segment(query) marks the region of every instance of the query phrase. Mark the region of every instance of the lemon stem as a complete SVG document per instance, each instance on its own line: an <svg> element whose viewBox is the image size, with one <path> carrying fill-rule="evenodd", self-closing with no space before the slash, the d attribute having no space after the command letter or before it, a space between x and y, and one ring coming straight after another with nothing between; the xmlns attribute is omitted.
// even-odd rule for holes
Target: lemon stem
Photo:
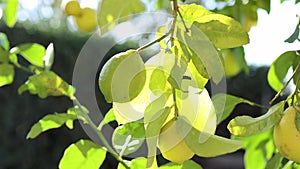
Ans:
<svg viewBox="0 0 300 169"><path fill-rule="evenodd" d="M176 90L177 89L173 88L173 94L174 108L175 109L174 114L174 115L177 120L178 115L179 117L178 110L178 109L176 101Z"/></svg>

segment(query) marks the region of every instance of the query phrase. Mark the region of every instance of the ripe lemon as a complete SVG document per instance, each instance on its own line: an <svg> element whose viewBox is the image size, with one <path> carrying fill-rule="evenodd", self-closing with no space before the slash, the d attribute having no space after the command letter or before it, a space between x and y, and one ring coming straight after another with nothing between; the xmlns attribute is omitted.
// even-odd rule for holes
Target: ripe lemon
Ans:
<svg viewBox="0 0 300 169"><path fill-rule="evenodd" d="M99 87L103 94L107 102L111 103L112 102L116 102L123 103L128 102L137 97L143 88L146 80L146 74L144 62L139 54L136 50L128 50L128 51L117 54L108 60L102 69L99 76L99 82L98 80Z"/></svg>
<svg viewBox="0 0 300 169"><path fill-rule="evenodd" d="M78 1L73 0L71 1L70 1L66 4L65 9L66 14L70 16L70 15L75 16L79 15L81 12L81 8L79 3L78 2Z"/></svg>
<svg viewBox="0 0 300 169"><path fill-rule="evenodd" d="M275 144L278 149L282 155L288 159L298 163L300 163L300 134L296 127L295 123L296 113L298 113L295 106L290 106L290 107L286 109L282 118L279 123L275 126L274 131L274 136L273 134Z"/></svg>
<svg viewBox="0 0 300 169"><path fill-rule="evenodd" d="M96 11L90 8L83 8L80 13L80 14L75 16L75 20L77 24L79 29L82 31L86 32L90 32L96 29L97 27L97 20Z"/></svg>
<svg viewBox="0 0 300 169"><path fill-rule="evenodd" d="M238 74L241 70L241 68L233 52L228 50L224 54L224 68L226 77L232 77Z"/></svg>
<svg viewBox="0 0 300 169"><path fill-rule="evenodd" d="M176 163L181 164L185 161L191 159L194 155L194 154L189 148L186 144L184 140L179 133L176 128L176 119L172 119L163 126L161 130L161 134L159 136L158 142L158 146L161 152L163 157L168 160Z"/></svg>

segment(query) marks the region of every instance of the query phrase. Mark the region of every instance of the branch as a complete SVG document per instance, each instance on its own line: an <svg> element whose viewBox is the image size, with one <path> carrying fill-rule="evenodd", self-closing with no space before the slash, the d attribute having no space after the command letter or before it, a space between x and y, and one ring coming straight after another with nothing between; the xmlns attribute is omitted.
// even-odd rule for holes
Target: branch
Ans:
<svg viewBox="0 0 300 169"><path fill-rule="evenodd" d="M172 11L173 16L173 20L172 25L170 29L166 34L159 38L143 46L138 48L137 51L139 52L161 41L170 35L172 39L175 29L177 17L178 7L177 0L172 0L173 2L173 13Z"/></svg>
<svg viewBox="0 0 300 169"><path fill-rule="evenodd" d="M292 75L282 88L274 97L269 103L271 106L275 100L279 97L286 88L290 82L294 77L298 71L300 67L300 62L295 69Z"/></svg>
<svg viewBox="0 0 300 169"><path fill-rule="evenodd" d="M101 131L99 131L97 127L94 123L90 118L89 116L85 114L83 117L85 121L97 134L99 138L103 143L104 145L107 149L110 154L118 161L127 169L131 169L130 168L123 160L118 154L110 145L107 141L105 137L104 136ZM77 105L79 107L80 111L85 112L84 108L83 107L79 101L75 98L73 100L76 106Z"/></svg>

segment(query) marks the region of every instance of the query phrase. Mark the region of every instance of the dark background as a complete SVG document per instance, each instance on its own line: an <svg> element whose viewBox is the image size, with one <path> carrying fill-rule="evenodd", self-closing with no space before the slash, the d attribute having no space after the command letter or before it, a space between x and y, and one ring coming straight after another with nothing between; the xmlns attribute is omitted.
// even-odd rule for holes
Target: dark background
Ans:
<svg viewBox="0 0 300 169"><path fill-rule="evenodd" d="M50 97L46 99L41 99L34 95L30 95L27 91L19 96L17 92L18 87L26 81L29 74L16 70L15 80L13 84L0 88L0 169L52 169L57 168L59 161L62 156L65 149L71 144L82 138L88 138L82 129L79 123L75 122L74 129L70 130L63 126L62 128L48 131L42 134L35 139L31 140L26 140L26 136L32 125L47 114L55 112L64 112L73 105L67 98L61 97ZM0 27L0 31L7 34L12 46L27 42L32 42L39 43L46 46L52 41L55 46L55 61L53 70L69 83L71 83L73 68L77 57L82 47L88 38L89 34L83 34L73 33L66 31L42 31L27 29L17 25L14 29L10 29L2 24ZM257 103L268 105L268 101L273 97L275 93L268 85L266 79L268 67L251 67L248 75L241 73L237 76L227 80L228 93L238 96L240 96ZM215 158L204 158L194 157L194 160L198 162L206 169L239 169L243 168L243 150L236 153ZM264 113L261 109L240 103L235 109L233 113L229 118L230 119L238 115L247 114L255 117ZM226 127L229 120L226 120L220 124L217 130L218 135L229 137L229 133ZM116 162L109 154L104 165L100 168L116 168ZM118 46L111 51L111 54L121 51L130 47L135 44L130 43L123 46ZM162 164L166 162L160 156L159 160ZM100 97L99 102L103 102Z"/></svg>

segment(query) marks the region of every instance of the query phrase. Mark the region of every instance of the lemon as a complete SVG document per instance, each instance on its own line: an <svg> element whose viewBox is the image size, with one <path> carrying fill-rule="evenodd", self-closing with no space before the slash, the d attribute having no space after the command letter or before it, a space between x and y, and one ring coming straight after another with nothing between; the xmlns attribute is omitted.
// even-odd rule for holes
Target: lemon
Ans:
<svg viewBox="0 0 300 169"><path fill-rule="evenodd" d="M295 106L291 106L290 107L286 109L282 118L279 123L275 126L274 131L274 136L273 134L275 144L278 149L282 155L288 159L298 163L300 163L300 134L296 127L295 121L296 115L297 111Z"/></svg>
<svg viewBox="0 0 300 169"><path fill-rule="evenodd" d="M186 92L180 91L178 91L177 94L178 99L176 100L179 113L179 115L184 116L190 123L196 129L200 131L204 131L208 133L214 134L216 129L217 123L217 121L215 109L212 101L207 90L204 88L205 89L200 89L194 86L193 85L193 81L184 79L185 80L182 80L181 88Z"/></svg>
<svg viewBox="0 0 300 169"><path fill-rule="evenodd" d="M98 85L104 96L107 102L111 103L112 102L116 102L123 103L128 102L137 97L143 88L146 80L146 74L144 62L139 54L136 50L129 50L115 55L106 62L101 71L99 77Z"/></svg>
<svg viewBox="0 0 300 169"><path fill-rule="evenodd" d="M237 60L232 51L228 50L229 51L224 52L224 68L226 77L232 77L237 75L241 70L241 68Z"/></svg>
<svg viewBox="0 0 300 169"><path fill-rule="evenodd" d="M163 157L168 160L176 163L181 164L185 161L191 159L194 155L194 154L189 148L186 144L184 140L179 133L176 128L176 119L172 119L163 126L161 130L161 134L159 136L158 142L158 146L161 152Z"/></svg>
<svg viewBox="0 0 300 169"><path fill-rule="evenodd" d="M77 25L80 30L86 32L90 32L96 29L97 27L97 20L96 11L90 8L83 8L80 13L79 15L75 15L75 20Z"/></svg>
<svg viewBox="0 0 300 169"><path fill-rule="evenodd" d="M81 12L80 3L79 5L78 1L73 0L71 1L70 1L66 4L65 9L66 14L70 16L70 15L75 16L79 15Z"/></svg>

